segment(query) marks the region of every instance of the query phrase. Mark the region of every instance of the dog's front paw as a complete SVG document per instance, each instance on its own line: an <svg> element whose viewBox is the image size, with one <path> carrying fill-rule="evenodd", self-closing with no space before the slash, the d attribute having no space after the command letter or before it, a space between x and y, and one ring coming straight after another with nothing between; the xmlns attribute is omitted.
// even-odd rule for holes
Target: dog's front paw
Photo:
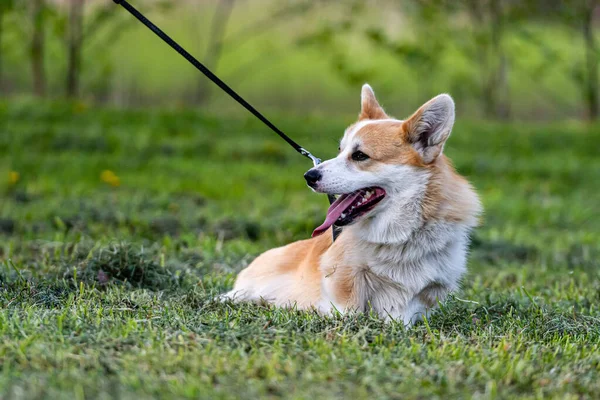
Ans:
<svg viewBox="0 0 600 400"><path fill-rule="evenodd" d="M230 291L217 296L214 300L218 302L236 302L243 301L244 299L243 291L237 290L232 290Z"/></svg>

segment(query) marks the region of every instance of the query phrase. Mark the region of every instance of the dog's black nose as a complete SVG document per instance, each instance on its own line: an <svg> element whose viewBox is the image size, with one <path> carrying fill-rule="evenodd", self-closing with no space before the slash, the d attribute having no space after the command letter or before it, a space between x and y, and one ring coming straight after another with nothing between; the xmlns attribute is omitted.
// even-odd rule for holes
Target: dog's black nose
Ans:
<svg viewBox="0 0 600 400"><path fill-rule="evenodd" d="M313 168L308 171L304 174L304 178L305 178L308 185L314 188L317 182L321 179L322 175L321 172L316 169Z"/></svg>

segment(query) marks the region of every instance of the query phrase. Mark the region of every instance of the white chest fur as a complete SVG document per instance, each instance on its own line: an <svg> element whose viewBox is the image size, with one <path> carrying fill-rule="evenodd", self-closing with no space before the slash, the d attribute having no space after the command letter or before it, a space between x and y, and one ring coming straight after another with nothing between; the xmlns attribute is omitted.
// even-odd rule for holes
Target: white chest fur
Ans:
<svg viewBox="0 0 600 400"><path fill-rule="evenodd" d="M381 316L388 318L401 319L406 323L411 323L424 313L427 306L421 299L422 293L435 284L437 292L434 296L442 296L458 287L460 279L465 270L469 228L460 224L444 222L431 222L412 232L407 242L396 244L378 244L362 240L358 226L347 227L345 231L321 259L322 279L322 297L319 307L322 311L327 311L334 307L341 311L352 309L364 311L370 307ZM352 291L349 301L340 295L340 279L346 286L346 290Z"/></svg>

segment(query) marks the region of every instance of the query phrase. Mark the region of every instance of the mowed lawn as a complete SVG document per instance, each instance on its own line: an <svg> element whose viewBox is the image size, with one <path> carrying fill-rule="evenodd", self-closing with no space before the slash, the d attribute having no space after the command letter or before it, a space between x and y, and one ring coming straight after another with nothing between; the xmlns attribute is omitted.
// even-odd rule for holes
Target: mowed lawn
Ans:
<svg viewBox="0 0 600 400"><path fill-rule="evenodd" d="M211 299L231 287L235 274L263 250L308 236L324 217L327 199L308 190L301 177L311 164L253 119L208 116L194 111L128 111L89 109L81 105L20 102L0 105L0 398L211 398L495 398L600 398L600 127L573 123L535 125L458 122L445 150L460 171L474 183L487 209L480 228L474 233L468 272L462 290L446 301L430 320L408 329L397 323L385 324L372 315L322 317L313 313L251 305L221 304ZM352 119L276 116L272 118L300 143L324 158L335 155L339 137Z"/></svg>

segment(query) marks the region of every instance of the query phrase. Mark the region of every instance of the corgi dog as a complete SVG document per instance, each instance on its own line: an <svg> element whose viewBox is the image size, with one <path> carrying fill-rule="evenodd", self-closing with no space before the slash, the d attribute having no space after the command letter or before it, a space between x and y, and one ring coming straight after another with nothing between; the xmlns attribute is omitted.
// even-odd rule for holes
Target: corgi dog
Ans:
<svg viewBox="0 0 600 400"><path fill-rule="evenodd" d="M233 289L223 297L237 301L265 301L274 305L316 310L323 313L373 310L384 319L401 321L408 326L417 321L452 291L456 290L465 271L470 232L477 224L482 208L477 195L468 181L457 173L443 151L444 145L450 135L455 119L455 107L452 98L446 94L438 95L423 105L407 120L390 118L379 104L371 87L365 83L361 93L361 109L358 121L347 128L341 141L338 155L309 170L305 175L306 182L314 191L339 196L329 209L322 225L315 229L312 238L267 251L258 257L238 275ZM333 242L332 231L334 225L343 228L338 238Z"/></svg>

